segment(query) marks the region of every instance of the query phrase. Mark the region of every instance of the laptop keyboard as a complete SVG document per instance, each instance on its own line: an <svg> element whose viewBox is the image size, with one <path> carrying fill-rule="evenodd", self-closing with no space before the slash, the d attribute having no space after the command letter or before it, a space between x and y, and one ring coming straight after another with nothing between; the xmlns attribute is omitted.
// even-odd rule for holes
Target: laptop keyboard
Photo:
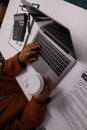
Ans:
<svg viewBox="0 0 87 130"><path fill-rule="evenodd" d="M46 62L58 76L63 72L61 71L65 71L64 70L70 62L70 60L66 57L54 46L53 45L50 41L49 41L40 33L38 33L38 34L34 40L34 42L36 42L40 44L41 46L40 50L39 51L39 52L42 57Z"/></svg>

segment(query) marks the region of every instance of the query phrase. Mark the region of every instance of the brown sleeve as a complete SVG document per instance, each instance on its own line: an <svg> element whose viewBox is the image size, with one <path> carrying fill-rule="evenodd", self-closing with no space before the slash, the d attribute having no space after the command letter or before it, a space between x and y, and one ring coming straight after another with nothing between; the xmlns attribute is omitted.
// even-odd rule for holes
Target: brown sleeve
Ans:
<svg viewBox="0 0 87 130"><path fill-rule="evenodd" d="M24 96L25 95L18 93L20 94L17 94L14 98L9 104L9 105L6 110L5 110L0 118L0 130L1 130L2 127L4 127L4 123L6 123L5 128L5 130L8 130L9 127L9 130L14 130L12 129L17 130L17 129L20 130L33 130L42 123L43 119L44 119L47 103L40 104L38 103L33 99L32 98L30 102L28 102ZM19 100L18 102L16 101ZM16 109L15 107L16 105Z"/></svg>
<svg viewBox="0 0 87 130"><path fill-rule="evenodd" d="M6 60L0 67L0 75L3 75L14 76L20 72L22 70L24 70L22 69L26 67L26 64L23 64L19 62L18 57L19 54L14 55L16 56L11 57L11 58Z"/></svg>
<svg viewBox="0 0 87 130"><path fill-rule="evenodd" d="M47 104L43 103L45 104L41 104L37 103L34 99L31 99L30 103L29 101L24 111L22 121L24 125L27 129L30 128L35 128L42 123L42 122L44 118Z"/></svg>

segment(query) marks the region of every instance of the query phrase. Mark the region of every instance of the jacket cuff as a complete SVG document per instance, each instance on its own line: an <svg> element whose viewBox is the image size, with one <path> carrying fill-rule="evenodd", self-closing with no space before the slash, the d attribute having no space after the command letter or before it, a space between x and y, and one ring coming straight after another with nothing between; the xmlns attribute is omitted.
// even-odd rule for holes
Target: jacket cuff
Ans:
<svg viewBox="0 0 87 130"><path fill-rule="evenodd" d="M6 60L5 61L2 65L1 68L1 72L3 75L14 76L23 70L23 67L25 67L24 63L23 65L20 65L20 63L18 61L19 54L17 52L17 54L10 58Z"/></svg>

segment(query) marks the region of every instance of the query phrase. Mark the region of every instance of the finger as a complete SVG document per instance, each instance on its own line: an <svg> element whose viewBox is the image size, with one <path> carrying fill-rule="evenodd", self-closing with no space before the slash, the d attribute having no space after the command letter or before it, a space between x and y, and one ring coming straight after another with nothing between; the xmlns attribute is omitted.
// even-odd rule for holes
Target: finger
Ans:
<svg viewBox="0 0 87 130"><path fill-rule="evenodd" d="M37 43L28 43L30 44L26 45L30 47L36 45L34 44L39 44Z"/></svg>
<svg viewBox="0 0 87 130"><path fill-rule="evenodd" d="M27 54L30 59L31 56L38 57L38 54L40 54L36 51L30 51L32 52L28 52L28 54Z"/></svg>
<svg viewBox="0 0 87 130"><path fill-rule="evenodd" d="M41 46L38 44L36 44L32 46L28 49L31 50L29 51L39 49Z"/></svg>
<svg viewBox="0 0 87 130"><path fill-rule="evenodd" d="M31 58L27 61L29 62L32 62L37 60L37 58L33 58L35 57Z"/></svg>
<svg viewBox="0 0 87 130"><path fill-rule="evenodd" d="M27 45L22 52L23 53L27 53L33 51L38 51L36 50L40 48L40 45L38 44L34 44L32 45Z"/></svg>
<svg viewBox="0 0 87 130"><path fill-rule="evenodd" d="M34 45L36 43L30 43L26 45L26 49L28 46L28 48Z"/></svg>
<svg viewBox="0 0 87 130"><path fill-rule="evenodd" d="M56 87L53 85L53 83L49 76L46 76L45 78L46 82L48 85L48 87L49 85L51 90L52 90Z"/></svg>
<svg viewBox="0 0 87 130"><path fill-rule="evenodd" d="M46 100L50 95L51 93L46 85L42 93L36 96L34 96L34 99L38 101L42 101L41 102Z"/></svg>
<svg viewBox="0 0 87 130"><path fill-rule="evenodd" d="M51 94L51 90L47 84L44 88L44 89L40 95L46 97L47 97Z"/></svg>
<svg viewBox="0 0 87 130"><path fill-rule="evenodd" d="M36 46L40 46L40 44L38 43L32 43L30 44L29 44L25 47L27 48L31 48Z"/></svg>
<svg viewBox="0 0 87 130"><path fill-rule="evenodd" d="M46 83L50 86L52 85L52 82L49 76L46 76L45 79Z"/></svg>

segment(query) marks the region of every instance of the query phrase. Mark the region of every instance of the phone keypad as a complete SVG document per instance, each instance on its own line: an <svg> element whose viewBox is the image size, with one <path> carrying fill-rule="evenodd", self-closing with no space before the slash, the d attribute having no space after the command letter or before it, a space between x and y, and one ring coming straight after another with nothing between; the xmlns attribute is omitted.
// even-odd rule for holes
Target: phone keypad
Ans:
<svg viewBox="0 0 87 130"><path fill-rule="evenodd" d="M24 37L25 29L23 29L23 23L20 24L19 22L15 22L14 26L13 35L13 40L22 41L24 40Z"/></svg>

